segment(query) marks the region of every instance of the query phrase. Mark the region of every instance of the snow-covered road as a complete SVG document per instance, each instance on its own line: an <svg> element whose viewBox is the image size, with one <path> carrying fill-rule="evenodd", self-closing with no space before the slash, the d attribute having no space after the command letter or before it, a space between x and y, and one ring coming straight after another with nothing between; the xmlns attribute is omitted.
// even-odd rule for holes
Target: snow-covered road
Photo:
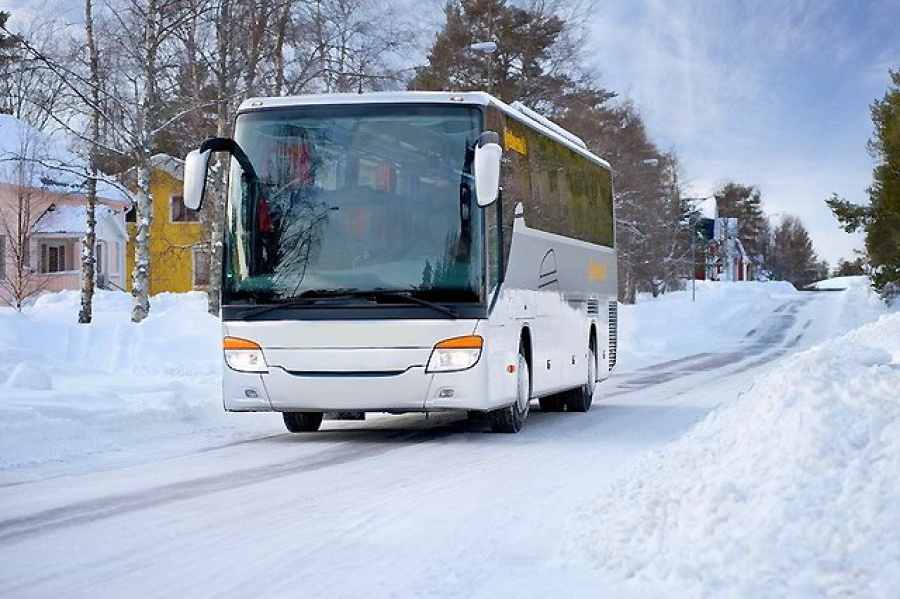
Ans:
<svg viewBox="0 0 900 599"><path fill-rule="evenodd" d="M450 415L370 417L367 421L325 422L319 434L289 435L273 415L238 415L247 430L239 434L203 433L166 449L165 440L142 441L112 461L99 454L59 469L0 473L0 597L132 597L213 596L358 597L540 597L633 596L639 591L590 562L582 540L585 508L643 456L680 437L720 405L734 401L779 360L842 332L858 311L842 293L768 295L721 307L718 336L705 331L706 340L691 342L690 323L679 318L677 303L668 303L668 325L662 323L652 338L631 339L642 351L626 353L612 378L598 386L593 408L588 414L540 413L536 401L522 434L490 435L485 424Z"/></svg>

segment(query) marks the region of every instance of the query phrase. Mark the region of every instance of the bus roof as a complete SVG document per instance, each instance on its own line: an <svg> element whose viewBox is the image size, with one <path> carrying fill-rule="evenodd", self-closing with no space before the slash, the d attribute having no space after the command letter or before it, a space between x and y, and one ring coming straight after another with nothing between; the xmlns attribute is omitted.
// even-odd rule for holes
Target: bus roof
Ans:
<svg viewBox="0 0 900 599"><path fill-rule="evenodd" d="M281 108L316 105L395 104L456 104L486 106L493 105L510 117L514 118L593 161L610 169L609 163L588 150L578 137L546 118L533 116L534 112L517 102L511 106L484 92L408 91L401 92L372 92L361 94L352 93L338 94L324 94L278 97L258 97L246 99L240 106L238 112L262 110L269 108Z"/></svg>

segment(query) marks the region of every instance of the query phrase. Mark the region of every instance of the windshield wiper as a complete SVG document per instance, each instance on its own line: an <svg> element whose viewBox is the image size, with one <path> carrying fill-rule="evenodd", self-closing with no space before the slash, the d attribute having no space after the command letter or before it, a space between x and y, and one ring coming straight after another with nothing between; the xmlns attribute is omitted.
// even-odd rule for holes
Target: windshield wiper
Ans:
<svg viewBox="0 0 900 599"><path fill-rule="evenodd" d="M405 300L419 305L427 307L444 314L451 318L456 319L459 315L457 310L448 306L430 301L414 296L411 292L407 291L374 290L367 293L376 298L399 299Z"/></svg>
<svg viewBox="0 0 900 599"><path fill-rule="evenodd" d="M236 315L240 318L244 318L261 315L275 310L299 308L324 303L343 303L349 300L356 300L365 299L354 289L314 289L305 291L299 295L289 299L261 306L246 309Z"/></svg>
<svg viewBox="0 0 900 599"><path fill-rule="evenodd" d="M364 290L345 288L341 289L316 289L304 291L299 295L283 301L255 307L247 308L236 315L240 318L245 318L257 316L281 309L292 309L327 304L342 304L350 302L359 301L375 303L380 299L393 300L399 300L420 305L441 313L450 318L456 319L459 315L457 310L451 307L419 298L413 295L410 291L377 289L373 290Z"/></svg>

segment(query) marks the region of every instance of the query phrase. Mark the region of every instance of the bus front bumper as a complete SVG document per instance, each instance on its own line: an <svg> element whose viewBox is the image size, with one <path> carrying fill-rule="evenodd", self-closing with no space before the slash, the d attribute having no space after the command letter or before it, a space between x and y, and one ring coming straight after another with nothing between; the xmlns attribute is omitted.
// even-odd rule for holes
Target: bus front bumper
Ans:
<svg viewBox="0 0 900 599"><path fill-rule="evenodd" d="M271 368L264 374L242 373L224 367L223 385L224 407L230 411L317 411L416 412L446 410L489 410L509 402L492 403L489 396L485 370L482 361L466 371L439 373L426 373L423 366L412 367L401 373L380 374L325 373L309 374L295 374L278 367Z"/></svg>

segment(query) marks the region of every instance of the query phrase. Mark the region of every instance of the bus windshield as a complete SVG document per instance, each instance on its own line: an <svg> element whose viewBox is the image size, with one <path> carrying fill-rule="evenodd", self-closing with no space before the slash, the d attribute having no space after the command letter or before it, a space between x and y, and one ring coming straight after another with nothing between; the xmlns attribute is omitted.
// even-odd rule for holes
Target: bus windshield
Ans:
<svg viewBox="0 0 900 599"><path fill-rule="evenodd" d="M481 129L481 110L468 105L317 105L265 110L238 115L234 137L253 169L245 169L232 159L226 219L223 303L278 303L302 297L379 292L400 292L429 301L482 302L484 295L483 221L474 196L472 173L473 146Z"/></svg>

